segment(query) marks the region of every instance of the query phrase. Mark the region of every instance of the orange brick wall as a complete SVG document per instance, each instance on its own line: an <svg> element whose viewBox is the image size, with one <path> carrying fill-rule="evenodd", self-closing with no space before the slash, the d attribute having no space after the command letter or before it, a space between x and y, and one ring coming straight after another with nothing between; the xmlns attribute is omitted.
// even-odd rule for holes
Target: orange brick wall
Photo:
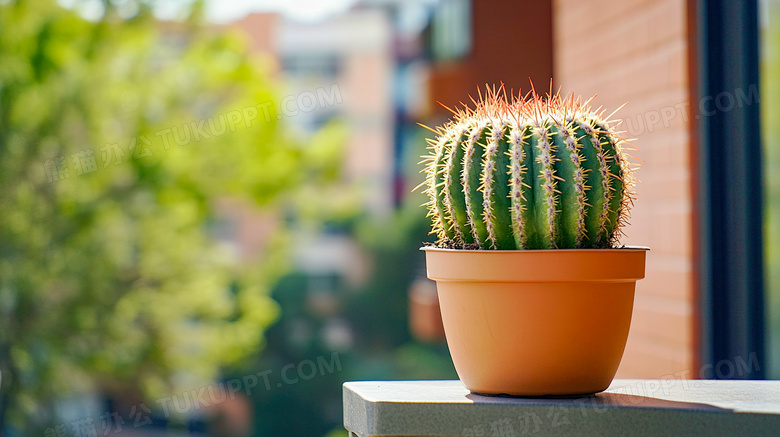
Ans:
<svg viewBox="0 0 780 437"><path fill-rule="evenodd" d="M597 93L596 103L612 110L627 102L627 106L618 113L639 151L635 153L645 161L637 175L641 180L637 190L638 198L624 243L651 247L648 257L646 278L638 284L631 332L618 377L656 378L688 371L695 377L694 328L694 282L692 174L690 161L691 145L687 108L689 83L687 74L688 44L686 2L681 0L597 0L584 2L572 0L554 0L554 75L557 85L587 97Z"/></svg>

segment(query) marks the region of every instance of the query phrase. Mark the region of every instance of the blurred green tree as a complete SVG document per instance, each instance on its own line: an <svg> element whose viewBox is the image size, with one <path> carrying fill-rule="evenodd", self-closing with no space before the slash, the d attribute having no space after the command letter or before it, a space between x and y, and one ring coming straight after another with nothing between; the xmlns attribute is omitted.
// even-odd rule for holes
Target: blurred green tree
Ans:
<svg viewBox="0 0 780 437"><path fill-rule="evenodd" d="M264 330L277 316L277 307L266 290L284 269L284 232L276 233L260 264L244 265L214 235L215 201L229 195L273 208L302 187L313 187L336 174L343 131L331 125L304 145L284 133L277 121L275 87L268 77L272 61L248 56L241 35L210 32L201 27L197 4L185 22L156 22L144 2L132 18L121 19L109 1L101 20L89 21L49 0L0 1L0 371L0 434L7 424L29 436L56 419L52 400L71 392L137 393L148 397L176 391L175 382L192 389L194 383L211 380L222 366L237 362L262 347Z"/></svg>

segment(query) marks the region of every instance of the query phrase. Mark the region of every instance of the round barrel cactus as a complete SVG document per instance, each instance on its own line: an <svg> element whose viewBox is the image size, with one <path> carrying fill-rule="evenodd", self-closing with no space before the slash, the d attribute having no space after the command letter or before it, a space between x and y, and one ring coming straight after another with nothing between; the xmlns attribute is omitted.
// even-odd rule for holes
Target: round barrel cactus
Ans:
<svg viewBox="0 0 780 437"><path fill-rule="evenodd" d="M457 110L450 121L434 130L437 137L429 141L430 156L425 159L426 185L430 201L428 205L439 247L472 249L495 249L606 248L615 246L633 201L633 177L626 152L626 144L602 109L591 109L589 102L573 97L561 98L559 94L537 95L535 91L523 97L507 98L502 91L489 91L475 103L476 107Z"/></svg>

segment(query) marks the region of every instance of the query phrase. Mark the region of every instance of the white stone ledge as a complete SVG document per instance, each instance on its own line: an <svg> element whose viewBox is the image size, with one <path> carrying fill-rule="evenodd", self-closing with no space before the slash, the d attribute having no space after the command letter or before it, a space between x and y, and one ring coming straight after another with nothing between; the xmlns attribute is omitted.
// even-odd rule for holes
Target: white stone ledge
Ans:
<svg viewBox="0 0 780 437"><path fill-rule="evenodd" d="M615 380L606 391L592 396L569 398L519 398L473 395L458 381L372 381L348 382L343 385L344 425L356 437L387 436L481 436L494 437L547 436L748 436L780 436L780 381L668 380Z"/></svg>

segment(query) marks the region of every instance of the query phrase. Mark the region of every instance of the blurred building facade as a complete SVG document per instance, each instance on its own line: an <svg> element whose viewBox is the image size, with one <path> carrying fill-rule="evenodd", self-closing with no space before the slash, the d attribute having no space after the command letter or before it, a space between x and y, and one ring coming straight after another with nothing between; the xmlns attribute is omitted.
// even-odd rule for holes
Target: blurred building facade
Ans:
<svg viewBox="0 0 780 437"><path fill-rule="evenodd" d="M379 10L364 9L352 11L325 21L314 23L295 23L275 13L253 14L234 24L247 32L256 50L271 54L276 58L278 79L285 85L281 111L296 111L286 121L302 134L310 133L334 117L340 117L347 123L350 133L346 153L345 170L346 182L358 184L365 189L365 207L372 215L381 216L389 214L393 207L391 195L392 171L387 164L393 162L393 91L391 87L395 67L392 48L392 31L388 16ZM296 108L293 100L283 100L288 96L296 96L317 90L324 90L337 96L333 105L321 106L309 111Z"/></svg>

